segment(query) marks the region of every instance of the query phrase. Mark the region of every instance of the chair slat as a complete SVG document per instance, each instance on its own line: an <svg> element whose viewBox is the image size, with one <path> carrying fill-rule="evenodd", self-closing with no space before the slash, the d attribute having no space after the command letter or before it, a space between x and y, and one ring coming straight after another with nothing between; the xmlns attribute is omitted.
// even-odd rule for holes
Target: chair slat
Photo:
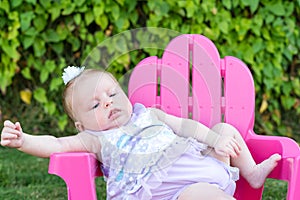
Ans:
<svg viewBox="0 0 300 200"><path fill-rule="evenodd" d="M140 62L135 68L136 69L132 72L131 77L136 77L131 79L130 79L128 87L128 95L130 100L133 104L136 103L142 103L147 107L156 107L156 105L160 102L157 102L157 79L158 77L157 72L158 64L158 60L156 56L152 56L154 57L149 57Z"/></svg>
<svg viewBox="0 0 300 200"><path fill-rule="evenodd" d="M166 48L163 55L162 59L161 68L161 83L160 81L161 89L160 93L161 97L161 109L167 112L167 113L175 115L175 116L188 117L189 112L188 111L189 103L188 105L189 97L189 38L184 35L178 37L170 42Z"/></svg>
<svg viewBox="0 0 300 200"><path fill-rule="evenodd" d="M193 119L199 121L209 127L210 127L221 121L221 103L222 89L220 67L220 57L218 52L213 43L208 40L200 35L194 35L192 48L193 76L192 80L193 84Z"/></svg>
<svg viewBox="0 0 300 200"><path fill-rule="evenodd" d="M253 129L254 122L255 102L255 90L253 81L251 73L247 66L243 62L238 59L233 57L228 56L224 58L225 62L225 78L224 82L225 90L225 121L233 125L240 131L240 132L244 139L248 133L247 131Z"/></svg>

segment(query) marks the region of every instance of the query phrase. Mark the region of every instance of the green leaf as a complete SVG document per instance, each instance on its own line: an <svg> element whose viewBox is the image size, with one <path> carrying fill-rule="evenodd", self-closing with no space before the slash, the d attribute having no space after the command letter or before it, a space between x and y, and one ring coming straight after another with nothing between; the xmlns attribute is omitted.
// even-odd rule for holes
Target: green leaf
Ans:
<svg viewBox="0 0 300 200"><path fill-rule="evenodd" d="M295 99L290 96L284 96L282 95L280 99L281 99L281 102L284 108L287 109L291 109L295 103L296 101Z"/></svg>
<svg viewBox="0 0 300 200"><path fill-rule="evenodd" d="M261 29L263 37L267 40L271 40L271 37L268 29L266 28L262 28L262 31Z"/></svg>
<svg viewBox="0 0 300 200"><path fill-rule="evenodd" d="M80 40L76 37L70 36L72 37L67 38L67 40L72 46L72 50L73 52L78 50L79 49L81 44Z"/></svg>
<svg viewBox="0 0 300 200"><path fill-rule="evenodd" d="M79 25L81 22L81 14L77 13L74 17L74 20L77 25Z"/></svg>
<svg viewBox="0 0 300 200"><path fill-rule="evenodd" d="M114 20L118 20L120 15L120 10L119 6L118 6L115 4L114 4L111 9L113 10L111 12L113 13L111 13L113 17Z"/></svg>
<svg viewBox="0 0 300 200"><path fill-rule="evenodd" d="M55 70L56 66L55 61L53 60L46 60L45 64L45 68L44 69L49 72L51 73Z"/></svg>
<svg viewBox="0 0 300 200"><path fill-rule="evenodd" d="M51 1L47 0L41 0L39 1L42 6L47 10L51 7Z"/></svg>
<svg viewBox="0 0 300 200"><path fill-rule="evenodd" d="M259 4L259 0L250 0L249 4L250 2L250 7L251 13L254 13L257 9Z"/></svg>
<svg viewBox="0 0 300 200"><path fill-rule="evenodd" d="M34 12L32 11L27 11L29 12L21 13L20 15L21 23L21 27L22 31L26 31L30 26L31 25L31 21L35 16Z"/></svg>
<svg viewBox="0 0 300 200"><path fill-rule="evenodd" d="M254 55L255 54L264 49L265 45L263 42L264 41L260 38L257 38L253 44L252 47Z"/></svg>
<svg viewBox="0 0 300 200"><path fill-rule="evenodd" d="M219 24L220 31L226 34L229 32L229 26L227 22L223 20L223 22L222 20Z"/></svg>
<svg viewBox="0 0 300 200"><path fill-rule="evenodd" d="M62 41L66 40L67 37L70 32L69 31L64 24L62 24L58 26L57 25L56 32L58 35L60 41Z"/></svg>
<svg viewBox="0 0 300 200"><path fill-rule="evenodd" d="M300 96L300 79L298 78L293 78L292 81L292 85L294 89L295 94L299 96Z"/></svg>
<svg viewBox="0 0 300 200"><path fill-rule="evenodd" d="M33 36L33 37L38 35L38 34L37 30L33 27L31 27L25 31L24 34L29 36Z"/></svg>
<svg viewBox="0 0 300 200"><path fill-rule="evenodd" d="M49 29L45 31L43 35L44 40L48 42L59 42L60 40L60 38L58 34L53 29Z"/></svg>
<svg viewBox="0 0 300 200"><path fill-rule="evenodd" d="M267 7L270 11L271 12L276 15L279 16L283 16L285 15L285 11L284 6L281 1L278 1L274 4L269 4Z"/></svg>
<svg viewBox="0 0 300 200"><path fill-rule="evenodd" d="M273 73L273 66L269 63L265 65L263 69L263 72L266 77L265 80L267 81L271 81L271 82L275 81L273 79L273 75L272 77Z"/></svg>
<svg viewBox="0 0 300 200"><path fill-rule="evenodd" d="M251 2L251 0L241 0L242 4L246 6L249 6Z"/></svg>
<svg viewBox="0 0 300 200"><path fill-rule="evenodd" d="M57 78L55 78L51 79L50 86L50 91L58 91L63 82L61 77Z"/></svg>
<svg viewBox="0 0 300 200"><path fill-rule="evenodd" d="M59 43L55 43L51 44L51 46L53 49L57 54L61 54L63 52L64 48L63 42L57 42Z"/></svg>
<svg viewBox="0 0 300 200"><path fill-rule="evenodd" d="M99 16L103 15L104 10L104 6L95 6L93 7L93 11L95 18L101 17Z"/></svg>
<svg viewBox="0 0 300 200"><path fill-rule="evenodd" d="M42 83L46 83L44 82L48 79L49 73L47 70L41 70L40 77L40 82Z"/></svg>
<svg viewBox="0 0 300 200"><path fill-rule="evenodd" d="M13 12L9 12L8 15L8 19L14 21L18 21L19 19L19 13L16 11L11 11Z"/></svg>
<svg viewBox="0 0 300 200"><path fill-rule="evenodd" d="M230 10L232 5L231 2L231 0L222 0L222 4L224 5L226 9Z"/></svg>
<svg viewBox="0 0 300 200"><path fill-rule="evenodd" d="M101 57L101 52L99 48L94 48L96 49L92 49L94 50L90 52L88 56L90 58L94 61L96 62L94 63L98 63L100 61Z"/></svg>
<svg viewBox="0 0 300 200"><path fill-rule="evenodd" d="M266 47L267 51L271 53L275 53L275 48L276 50L274 42L270 40L271 41L266 42Z"/></svg>
<svg viewBox="0 0 300 200"><path fill-rule="evenodd" d="M95 20L96 24L98 24L104 31L107 27L109 22L108 23L108 19L106 15L102 15L100 16L95 18Z"/></svg>
<svg viewBox="0 0 300 200"><path fill-rule="evenodd" d="M25 0L25 1L34 5L36 4L36 0Z"/></svg>
<svg viewBox="0 0 300 200"><path fill-rule="evenodd" d="M64 115L60 115L58 119L58 125L60 130L64 130L65 128L68 123L68 119L66 114L62 114Z"/></svg>
<svg viewBox="0 0 300 200"><path fill-rule="evenodd" d="M87 27L94 19L94 17L93 12L89 11L90 12L85 13L84 17L85 15L85 20Z"/></svg>
<svg viewBox="0 0 300 200"><path fill-rule="evenodd" d="M44 15L40 15L36 17L35 17L33 21L34 26L38 32L42 31L46 26L48 22L47 23L47 19Z"/></svg>
<svg viewBox="0 0 300 200"><path fill-rule="evenodd" d="M4 10L7 14L8 13L10 12L10 5L8 0L2 0L0 4L0 9Z"/></svg>
<svg viewBox="0 0 300 200"><path fill-rule="evenodd" d="M22 4L22 1L24 0L10 0L12 8L15 8ZM1 3L2 3L2 2L1 1Z"/></svg>
<svg viewBox="0 0 300 200"><path fill-rule="evenodd" d="M51 21L53 21L57 19L60 15L61 11L60 7L56 6L58 7L54 6L56 7L52 7L48 9L48 11L51 15Z"/></svg>
<svg viewBox="0 0 300 200"><path fill-rule="evenodd" d="M283 82L283 84L281 86L283 94L287 96L290 95L291 92L293 88L291 83L289 82Z"/></svg>
<svg viewBox="0 0 300 200"><path fill-rule="evenodd" d="M2 46L1 46L4 52L11 58L15 59L19 59L20 55L17 49L18 45L19 47L19 42L15 39L10 41L6 40L5 39L2 43Z"/></svg>
<svg viewBox="0 0 300 200"><path fill-rule="evenodd" d="M274 22L275 16L271 14L268 14L265 19L265 23L268 24L272 22L273 20Z"/></svg>
<svg viewBox="0 0 300 200"><path fill-rule="evenodd" d="M243 56L243 59L247 62L252 65L255 63L254 60L254 52L252 48L248 45L245 46L248 48L245 48Z"/></svg>
<svg viewBox="0 0 300 200"><path fill-rule="evenodd" d="M62 15L69 15L73 12L75 8L75 4L71 3L68 3L68 5L66 5L66 8L65 6L62 12Z"/></svg>
<svg viewBox="0 0 300 200"><path fill-rule="evenodd" d="M115 49L119 52L127 52L127 41L125 37L118 37L115 39L113 39L114 46L114 50Z"/></svg>
<svg viewBox="0 0 300 200"><path fill-rule="evenodd" d="M26 34L23 38L22 36L22 43L25 50L31 46L32 46L33 43L35 38L31 36L26 36Z"/></svg>
<svg viewBox="0 0 300 200"><path fill-rule="evenodd" d="M41 103L46 103L48 100L46 94L46 90L44 88L38 87L38 88L34 90L33 95L34 99Z"/></svg>
<svg viewBox="0 0 300 200"><path fill-rule="evenodd" d="M24 77L29 80L33 79L32 78L30 70L30 67L28 67L24 68L21 72L21 73L23 76Z"/></svg>
<svg viewBox="0 0 300 200"><path fill-rule="evenodd" d="M46 8L42 8L44 7L39 4L38 3L35 7L34 12L37 16L41 16L44 15L48 16L49 15L45 13L47 13L45 9Z"/></svg>
<svg viewBox="0 0 300 200"><path fill-rule="evenodd" d="M9 31L7 35L7 39L9 40L17 38L19 34L19 30L18 30L20 26L20 22L19 21L15 21L13 22L12 23L10 27L9 26Z"/></svg>
<svg viewBox="0 0 300 200"><path fill-rule="evenodd" d="M36 57L40 57L45 54L46 50L45 45L45 41L39 38L35 38L35 40L33 44L34 50L34 54Z"/></svg>
<svg viewBox="0 0 300 200"><path fill-rule="evenodd" d="M85 0L78 0L74 1L74 2L77 7L79 7L83 6L83 5L85 2Z"/></svg>
<svg viewBox="0 0 300 200"><path fill-rule="evenodd" d="M55 102L51 101L47 102L44 106L45 112L51 114L49 115L53 115L54 114L56 110L56 106Z"/></svg>

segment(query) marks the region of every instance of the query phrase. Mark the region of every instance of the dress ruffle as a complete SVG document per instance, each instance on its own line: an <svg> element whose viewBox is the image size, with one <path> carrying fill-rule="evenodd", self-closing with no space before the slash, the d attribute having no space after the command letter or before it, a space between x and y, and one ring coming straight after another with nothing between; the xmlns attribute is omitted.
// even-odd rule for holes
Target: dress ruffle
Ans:
<svg viewBox="0 0 300 200"><path fill-rule="evenodd" d="M158 164L158 167L153 169L155 169L152 173L145 177L144 177L140 180L141 184L141 188L136 192L135 196L139 199L148 200L152 200L153 198L153 192L157 188L161 187L161 186L166 179L166 177L170 176L169 171L173 166L171 165L175 162L182 156L184 156L185 153L190 154L201 156L201 152L207 149L207 145L197 142L195 139L191 138L187 138L184 143L185 147L184 151L178 151L178 149L174 149L170 148L161 158L162 162ZM162 160L168 160L168 164L164 161ZM166 200L170 200L167 196ZM161 200L162 197L159 197L159 200Z"/></svg>

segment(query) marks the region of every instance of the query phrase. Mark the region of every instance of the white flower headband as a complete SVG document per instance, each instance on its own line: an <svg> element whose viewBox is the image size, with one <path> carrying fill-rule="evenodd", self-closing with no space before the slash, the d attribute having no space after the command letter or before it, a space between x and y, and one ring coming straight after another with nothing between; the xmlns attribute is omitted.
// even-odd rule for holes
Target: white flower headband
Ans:
<svg viewBox="0 0 300 200"><path fill-rule="evenodd" d="M86 68L83 66L84 67L68 66L69 67L65 68L63 73L62 78L64 82L65 85L67 85L71 80L75 78L82 73L82 71Z"/></svg>

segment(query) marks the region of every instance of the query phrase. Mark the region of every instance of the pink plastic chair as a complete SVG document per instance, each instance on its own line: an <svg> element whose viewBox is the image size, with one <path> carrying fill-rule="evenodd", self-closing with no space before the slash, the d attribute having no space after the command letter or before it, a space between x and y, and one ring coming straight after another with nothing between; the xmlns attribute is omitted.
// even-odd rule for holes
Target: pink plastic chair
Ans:
<svg viewBox="0 0 300 200"><path fill-rule="evenodd" d="M244 138L255 160L259 162L274 153L282 154L282 160L269 176L271 178L287 181L288 185L287 200L300 200L300 190L295 188L300 187L300 152L298 144L289 138L273 136L264 136L256 135L253 130L254 120L255 93L253 80L250 72L246 65L237 58L227 56L221 59L215 45L206 37L199 35L181 35L172 40L166 48L161 59L156 57L150 57L143 60L136 66L130 78L128 95L133 104L139 102L148 107L158 107L167 112L174 115L197 120L210 127L219 122L224 121L236 127ZM58 175L64 179L68 188L68 200L96 199L94 179L100 175L99 165L93 154L85 153L61 153L50 156L49 173ZM240 200L257 200L262 198L263 187L259 189L252 189L242 177L238 182L235 197Z"/></svg>

